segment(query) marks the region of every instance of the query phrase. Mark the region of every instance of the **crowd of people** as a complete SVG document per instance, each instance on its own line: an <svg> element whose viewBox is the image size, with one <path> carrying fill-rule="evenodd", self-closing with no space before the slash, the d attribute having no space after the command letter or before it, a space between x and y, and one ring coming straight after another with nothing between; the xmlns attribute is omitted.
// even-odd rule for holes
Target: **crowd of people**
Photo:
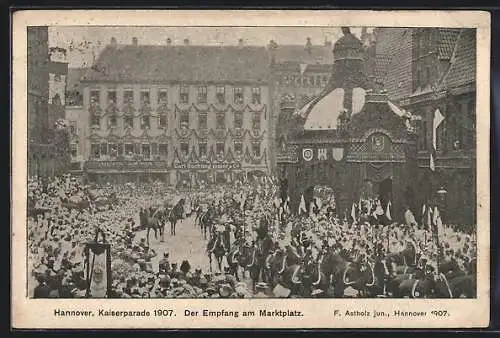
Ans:
<svg viewBox="0 0 500 338"><path fill-rule="evenodd" d="M191 267L188 253L181 261L171 262L169 252L157 252L147 245L146 239L137 235L139 209L157 207L166 201L171 204L180 198L178 191L161 183L89 186L71 175L47 179L30 179L28 185L28 248L32 298L76 298L89 296L85 262L85 244L95 240L96 231L101 230L111 247L111 287L106 297L119 298L151 298L276 297L275 286L270 287L271 281L257 276L254 284L230 272L228 259L225 268L212 272L206 267ZM419 260L423 259L438 270L440 262L453 260L460 270L466 270L475 258L476 248L474 235L440 224L435 231L412 224L399 224L394 222L383 225L357 218L338 217L335 212L335 198L324 191L317 192L314 207L302 209L298 214L291 211L289 203L281 198L277 181L269 177L249 182L215 186L189 191L184 215L200 223L199 216L213 209L210 232L211 236L228 228L233 232L229 243L234 249L236 240L243 245L251 246L267 235L272 241L271 255L291 247L301 257L309 256L316 258L330 249L350 249L350 256L368 260L379 253L381 248L386 253L397 253L406 249L409 242L413 243ZM115 194L116 201L96 207L94 201Z"/></svg>

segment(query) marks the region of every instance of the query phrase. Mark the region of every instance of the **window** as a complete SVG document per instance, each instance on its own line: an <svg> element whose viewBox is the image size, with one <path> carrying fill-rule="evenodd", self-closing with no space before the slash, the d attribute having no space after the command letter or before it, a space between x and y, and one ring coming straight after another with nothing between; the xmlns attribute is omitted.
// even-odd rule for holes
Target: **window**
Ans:
<svg viewBox="0 0 500 338"><path fill-rule="evenodd" d="M101 143L101 156L107 156L108 152L108 144L106 143Z"/></svg>
<svg viewBox="0 0 500 338"><path fill-rule="evenodd" d="M225 147L223 142L217 142L216 145L216 154L219 155L223 155L224 153Z"/></svg>
<svg viewBox="0 0 500 338"><path fill-rule="evenodd" d="M161 89L159 92L158 99L158 104L160 105L169 103L168 102L168 91L165 89Z"/></svg>
<svg viewBox="0 0 500 338"><path fill-rule="evenodd" d="M98 90L92 90L90 93L90 104L93 105L99 105L100 103L100 91Z"/></svg>
<svg viewBox="0 0 500 338"><path fill-rule="evenodd" d="M205 86L198 86L197 89L197 99L198 103L206 103L207 101L207 87Z"/></svg>
<svg viewBox="0 0 500 338"><path fill-rule="evenodd" d="M421 124L421 129L419 135L419 150L426 151L424 150L428 150L427 145L427 134L428 122L424 120L423 120Z"/></svg>
<svg viewBox="0 0 500 338"><path fill-rule="evenodd" d="M124 151L125 151L124 155L127 156L133 156L134 152L134 149L133 144L127 143L129 144L125 144Z"/></svg>
<svg viewBox="0 0 500 338"><path fill-rule="evenodd" d="M205 142L199 142L198 146L199 156L200 157L202 158L207 156L207 143Z"/></svg>
<svg viewBox="0 0 500 338"><path fill-rule="evenodd" d="M168 155L168 145L165 143L160 143L158 146L158 152L161 159L166 159Z"/></svg>
<svg viewBox="0 0 500 338"><path fill-rule="evenodd" d="M141 105L149 105L150 103L150 94L149 90L142 90L141 93L140 99Z"/></svg>
<svg viewBox="0 0 500 338"><path fill-rule="evenodd" d="M167 115L163 114L159 116L158 120L158 124L160 128L166 129L167 127Z"/></svg>
<svg viewBox="0 0 500 338"><path fill-rule="evenodd" d="M303 77L302 80L302 86L305 87L308 85L308 81L306 77Z"/></svg>
<svg viewBox="0 0 500 338"><path fill-rule="evenodd" d="M101 118L99 114L94 113L92 114L91 115L91 126L93 127L100 128L100 122Z"/></svg>
<svg viewBox="0 0 500 338"><path fill-rule="evenodd" d="M216 98L218 103L221 104L225 104L225 86L223 85L217 85L216 90Z"/></svg>
<svg viewBox="0 0 500 338"><path fill-rule="evenodd" d="M234 127L235 129L239 129L243 128L243 113L241 112L235 112L234 115Z"/></svg>
<svg viewBox="0 0 500 338"><path fill-rule="evenodd" d="M180 117L180 128L183 129L188 129L189 127L189 112L181 112Z"/></svg>
<svg viewBox="0 0 500 338"><path fill-rule="evenodd" d="M118 155L118 149L117 144L111 143L108 145L109 149L109 156L112 158L116 158Z"/></svg>
<svg viewBox="0 0 500 338"><path fill-rule="evenodd" d="M252 128L255 130L260 130L261 128L261 114L259 113L253 113L252 122Z"/></svg>
<svg viewBox="0 0 500 338"><path fill-rule="evenodd" d="M184 85L181 85L180 88L180 102L183 103L188 103L189 101L189 87Z"/></svg>
<svg viewBox="0 0 500 338"><path fill-rule="evenodd" d="M100 144L91 144L91 157L94 159L98 159L100 156Z"/></svg>
<svg viewBox="0 0 500 338"><path fill-rule="evenodd" d="M237 104L243 104L244 102L243 92L243 88L241 87L234 87L233 90L233 102Z"/></svg>
<svg viewBox="0 0 500 338"><path fill-rule="evenodd" d="M142 144L141 151L141 153L144 159L149 159L151 156L151 148L150 144Z"/></svg>
<svg viewBox="0 0 500 338"><path fill-rule="evenodd" d="M109 90L107 93L107 101L108 105L112 105L116 104L117 100L117 94L115 90Z"/></svg>
<svg viewBox="0 0 500 338"><path fill-rule="evenodd" d="M216 116L216 128L219 129L225 129L225 114L223 113L217 113Z"/></svg>
<svg viewBox="0 0 500 338"><path fill-rule="evenodd" d="M118 144L117 145L117 156L123 156L124 152L124 144L120 143Z"/></svg>
<svg viewBox="0 0 500 338"><path fill-rule="evenodd" d="M243 143L239 141L234 141L234 153L237 155L241 155L243 152Z"/></svg>
<svg viewBox="0 0 500 338"><path fill-rule="evenodd" d="M320 76L316 76L316 81L315 86L317 87L321 87L321 78Z"/></svg>
<svg viewBox="0 0 500 338"><path fill-rule="evenodd" d="M314 76L310 76L309 79L309 85L312 87L314 87L315 83L315 78Z"/></svg>
<svg viewBox="0 0 500 338"><path fill-rule="evenodd" d="M108 118L108 128L113 128L117 127L117 117L113 112Z"/></svg>
<svg viewBox="0 0 500 338"><path fill-rule="evenodd" d="M198 117L198 125L199 129L207 129L207 114L200 114Z"/></svg>
<svg viewBox="0 0 500 338"><path fill-rule="evenodd" d="M141 119L141 129L150 129L150 117L148 116L142 116Z"/></svg>
<svg viewBox="0 0 500 338"><path fill-rule="evenodd" d="M71 146L71 158L75 159L76 158L78 154L77 145L76 143L71 143L70 148Z"/></svg>
<svg viewBox="0 0 500 338"><path fill-rule="evenodd" d="M189 146L187 142L181 142L180 145L180 150L181 156L188 156L189 152Z"/></svg>
<svg viewBox="0 0 500 338"><path fill-rule="evenodd" d="M427 66L424 71L424 77L423 81L422 86L425 86L429 84L430 82L430 76L431 76L430 72L430 68L431 67Z"/></svg>
<svg viewBox="0 0 500 338"><path fill-rule="evenodd" d="M124 125L125 129L132 128L134 128L134 120L133 116L129 115L128 115L124 117Z"/></svg>
<svg viewBox="0 0 500 338"><path fill-rule="evenodd" d="M128 89L124 91L123 99L123 103L126 104L133 104L134 102L134 94L133 90Z"/></svg>
<svg viewBox="0 0 500 338"><path fill-rule="evenodd" d="M323 86L325 87L328 82L328 77L327 76L323 76Z"/></svg>
<svg viewBox="0 0 500 338"><path fill-rule="evenodd" d="M258 157L262 156L261 155L260 146L260 142L253 142L252 145L252 152L253 156Z"/></svg>
<svg viewBox="0 0 500 338"><path fill-rule="evenodd" d="M71 134L76 135L78 134L77 126L77 122L73 120L71 120L70 122L69 120L70 126L70 130Z"/></svg>
<svg viewBox="0 0 500 338"><path fill-rule="evenodd" d="M261 91L260 87L256 87L252 88L252 103L255 104L260 104L261 102Z"/></svg>

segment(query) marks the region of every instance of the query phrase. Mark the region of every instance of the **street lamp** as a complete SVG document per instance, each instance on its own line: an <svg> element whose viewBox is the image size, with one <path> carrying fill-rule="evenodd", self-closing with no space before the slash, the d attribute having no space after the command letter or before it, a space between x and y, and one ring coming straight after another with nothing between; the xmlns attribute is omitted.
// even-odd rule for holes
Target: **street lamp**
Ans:
<svg viewBox="0 0 500 338"><path fill-rule="evenodd" d="M445 187L441 187L437 192L439 199L439 205L442 217L441 215L441 217L443 221L445 220L446 212L446 197L448 192L443 188Z"/></svg>

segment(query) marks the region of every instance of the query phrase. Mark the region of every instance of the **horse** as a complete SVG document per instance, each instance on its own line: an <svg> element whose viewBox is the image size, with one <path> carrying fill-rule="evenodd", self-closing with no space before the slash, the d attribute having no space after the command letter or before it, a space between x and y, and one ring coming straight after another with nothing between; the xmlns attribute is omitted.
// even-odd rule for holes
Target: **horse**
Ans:
<svg viewBox="0 0 500 338"><path fill-rule="evenodd" d="M222 258L226 255L227 251L227 247L222 237L222 233L214 233L211 237L207 244L206 251L208 255L210 267L210 271L212 272L212 255L214 255L216 259L219 270L220 272L222 269Z"/></svg>
<svg viewBox="0 0 500 338"><path fill-rule="evenodd" d="M205 239L207 238L207 229L211 229L213 225L214 221L213 223L214 212L210 207L208 210L201 215L199 219L200 227Z"/></svg>
<svg viewBox="0 0 500 338"><path fill-rule="evenodd" d="M170 222L171 226L171 235L174 236L176 235L176 225L178 221L183 219L185 199L180 199L178 203L173 207L170 210L167 214L166 219Z"/></svg>
<svg viewBox="0 0 500 338"><path fill-rule="evenodd" d="M140 229L147 229L147 234L146 238L148 247L149 247L149 239L150 229L154 229L155 239L158 239L158 230L160 233L160 242L164 242L165 212L159 209L151 214L151 211L147 209L141 209L139 213L140 225Z"/></svg>

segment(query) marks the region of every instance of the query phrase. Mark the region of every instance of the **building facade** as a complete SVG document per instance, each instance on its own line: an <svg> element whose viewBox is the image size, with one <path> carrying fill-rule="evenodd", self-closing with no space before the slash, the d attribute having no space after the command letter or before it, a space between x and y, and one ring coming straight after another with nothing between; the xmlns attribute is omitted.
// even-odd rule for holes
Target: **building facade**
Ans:
<svg viewBox="0 0 500 338"><path fill-rule="evenodd" d="M296 210L302 193L305 197L315 184L325 184L334 187L340 216L348 216L350 207L360 198L377 196L385 202L391 201L396 219L401 220L406 206L419 216L423 205L438 204L445 222L451 224L476 225L476 155L475 124L476 38L474 29L453 29L431 28L420 29L392 28L376 28L367 45L349 33L334 44L334 64L329 82L321 94L293 114L286 125L287 139L278 145L277 162L284 182L292 199L292 207ZM437 110L445 118L438 128L433 127ZM431 154L434 155L435 170L431 167ZM433 142L436 134L436 152Z"/></svg>
<svg viewBox="0 0 500 338"><path fill-rule="evenodd" d="M84 159L84 172L91 181L141 181L153 179L161 180L176 186L190 186L247 179L249 175L261 175L269 172L269 104L268 73L269 61L264 48L241 46L214 47L185 45L173 46L168 40L166 46L149 46L139 45L135 37L130 45L117 45L115 39L104 49L93 68L88 71L81 81L83 90L83 109L76 128L79 134L79 156Z"/></svg>
<svg viewBox="0 0 500 338"><path fill-rule="evenodd" d="M422 117L417 126L417 176L420 204L435 197L437 190L448 192L441 201L447 223L476 224L476 33L474 29L427 28L411 29L387 29L378 29L377 42L377 56L385 55L379 75L392 100L414 115ZM433 121L437 109L445 118L436 131L435 171L430 170L430 157L433 150Z"/></svg>
<svg viewBox="0 0 500 338"><path fill-rule="evenodd" d="M66 130L56 129L56 121L64 118L64 99L68 64L66 60L66 50L59 48L48 48L48 27L28 27L28 141L28 173L30 177L37 176L42 177L58 175L67 172L69 168L69 157Z"/></svg>

